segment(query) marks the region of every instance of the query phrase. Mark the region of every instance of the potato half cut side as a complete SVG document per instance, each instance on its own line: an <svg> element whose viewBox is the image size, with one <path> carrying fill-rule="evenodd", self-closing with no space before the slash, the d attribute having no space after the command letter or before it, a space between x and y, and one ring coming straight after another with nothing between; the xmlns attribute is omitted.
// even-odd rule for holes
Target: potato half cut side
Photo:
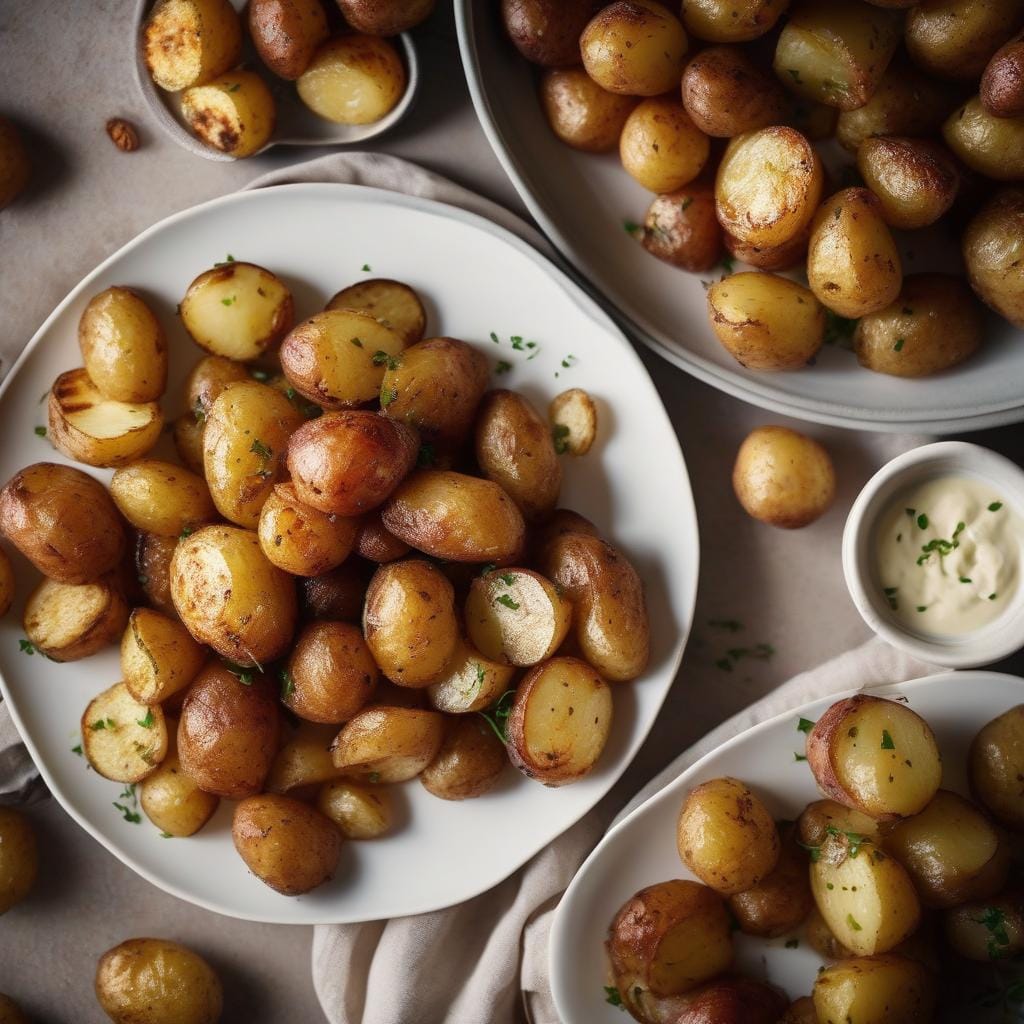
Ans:
<svg viewBox="0 0 1024 1024"><path fill-rule="evenodd" d="M168 735L163 711L159 706L149 707L135 700L122 681L99 694L87 706L81 720L84 753L92 768L107 779L127 784L139 782L155 771L168 752Z"/></svg>
<svg viewBox="0 0 1024 1024"><path fill-rule="evenodd" d="M239 18L229 0L160 0L154 6L145 25L142 44L145 62L155 83L167 91L176 92L214 77L236 64L241 56L242 36Z"/></svg>
<svg viewBox="0 0 1024 1024"><path fill-rule="evenodd" d="M236 158L248 157L262 149L272 137L276 121L276 110L273 95L264 81L254 72L237 69L206 84L189 88L181 97L182 116L197 137L207 145Z"/></svg>
<svg viewBox="0 0 1024 1024"><path fill-rule="evenodd" d="M590 395L583 389L575 388L562 392L553 399L549 407L549 413L556 453L566 452L575 456L585 455L590 449L596 437L598 421L596 405Z"/></svg>
<svg viewBox="0 0 1024 1024"><path fill-rule="evenodd" d="M516 671L515 667L487 659L466 640L460 638L454 653L445 670L445 677L428 687L426 691L431 704L440 711L452 714L457 714L481 711L493 704L508 688Z"/></svg>
<svg viewBox="0 0 1024 1024"><path fill-rule="evenodd" d="M423 339L426 327L426 314L422 303L415 291L406 284L390 279L376 278L350 285L335 294L326 306L327 310L350 309L366 312L393 330L401 337L403 346L407 348Z"/></svg>
<svg viewBox="0 0 1024 1024"><path fill-rule="evenodd" d="M124 629L128 616L128 606L119 588L114 585L111 576L92 583L76 585L47 580L39 584L27 600L23 622L28 640L39 652L54 661L65 662L87 657L115 641Z"/></svg>
<svg viewBox="0 0 1024 1024"><path fill-rule="evenodd" d="M180 621L149 608L136 608L131 614L121 642L120 654L122 676L133 697L141 703L149 705L158 704L188 686L196 676L206 660L208 652L198 644Z"/></svg>
<svg viewBox="0 0 1024 1024"><path fill-rule="evenodd" d="M373 706L360 712L345 725L337 735L332 748L334 764L348 776L373 782L401 782L416 777L434 758L440 749L444 732L444 717L438 712L403 707Z"/></svg>

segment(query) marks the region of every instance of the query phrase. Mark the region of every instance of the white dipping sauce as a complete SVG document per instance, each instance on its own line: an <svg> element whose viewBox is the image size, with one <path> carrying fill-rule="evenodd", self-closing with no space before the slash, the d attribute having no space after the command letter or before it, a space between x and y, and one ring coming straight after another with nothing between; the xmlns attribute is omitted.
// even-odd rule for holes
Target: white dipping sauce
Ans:
<svg viewBox="0 0 1024 1024"><path fill-rule="evenodd" d="M988 483L968 477L949 476L930 479L902 493L881 516L875 538L877 575L894 616L911 629L938 635L953 636L968 634L995 620L1006 610L1018 587L1024 525L1017 514Z"/></svg>

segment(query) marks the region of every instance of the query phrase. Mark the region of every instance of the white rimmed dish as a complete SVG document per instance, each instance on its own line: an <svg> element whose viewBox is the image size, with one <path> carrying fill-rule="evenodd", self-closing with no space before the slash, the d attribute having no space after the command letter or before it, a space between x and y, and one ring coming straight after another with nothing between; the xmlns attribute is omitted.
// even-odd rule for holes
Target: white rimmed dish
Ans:
<svg viewBox="0 0 1024 1024"><path fill-rule="evenodd" d="M274 132L268 143L253 156L277 146L347 146L361 143L385 133L403 119L413 105L419 84L419 69L416 49L410 34L405 32L394 40L404 61L407 74L406 90L396 106L382 119L367 125L346 125L332 123L314 114L299 98L293 82L283 80L261 64L246 34L243 50L243 63L257 71L269 88L274 98L277 116ZM134 15L135 33L133 37L136 81L151 115L165 133L183 148L196 155L212 161L234 162L237 158L206 145L189 130L181 112L180 93L170 93L160 88L153 82L142 56L141 35L143 24L154 0L137 0ZM232 0L233 5L241 12L245 5L244 0Z"/></svg>
<svg viewBox="0 0 1024 1024"><path fill-rule="evenodd" d="M46 422L42 396L60 371L80 364L76 324L89 297L114 283L135 287L150 301L168 334L172 368L165 406L170 416L182 412L181 383L200 352L186 337L174 309L194 275L230 254L276 270L293 291L300 317L318 310L337 289L367 276L387 276L406 281L425 298L429 332L464 338L514 367L494 382L523 391L542 410L559 390L575 385L591 391L599 405L599 437L588 457L564 462L563 502L586 513L629 554L646 582L652 623L652 662L643 679L615 688L615 716L608 745L594 773L575 785L549 790L508 769L498 788L484 798L458 803L437 800L416 781L394 788L399 821L394 834L369 844L347 843L338 875L330 883L297 900L278 895L249 874L233 847L229 830L232 804L225 800L210 824L193 839L163 839L153 825L126 823L112 805L122 787L96 776L75 753L80 716L90 698L120 677L115 647L87 660L59 666L18 652L23 601L38 576L20 556L14 558L19 600L0 624L0 690L49 788L74 819L134 870L166 891L216 912L257 921L302 924L366 921L430 911L469 899L501 881L586 813L616 782L643 742L675 677L693 614L699 553L694 505L678 441L652 383L633 349L595 303L525 242L480 217L437 202L359 186L303 183L233 194L176 215L150 228L98 267L69 294L31 340L0 389L0 425L11 440L0 452L0 481L32 461L65 461L33 428ZM510 335L523 335L539 343L535 359L511 348ZM165 437L156 457L172 452ZM106 481L110 471L91 471Z"/></svg>
<svg viewBox="0 0 1024 1024"><path fill-rule="evenodd" d="M1016 592L999 618L972 632L948 637L910 629L892 614L875 566L875 544L879 520L899 494L917 483L943 476L965 476L986 482L1019 516L1024 510L1024 470L1005 457L979 445L963 442L938 442L913 449L889 461L867 482L852 506L845 525L842 544L843 569L849 593L865 623L886 641L925 661L954 668L967 668L993 663L1024 647L1024 589L1019 580ZM1024 557L1024 536L1017 537Z"/></svg>
<svg viewBox="0 0 1024 1024"><path fill-rule="evenodd" d="M817 719L832 703L850 694L840 693L804 705L740 733L698 761L612 828L586 860L561 899L550 932L549 966L553 996L561 1024L623 1024L623 1012L606 1002L607 966L604 943L609 925L620 906L638 889L667 879L695 877L681 864L676 845L676 821L685 796L693 787L714 777L731 776L747 781L765 801L776 819L794 819L808 802L821 798L806 762L796 762L792 754L803 751L805 736L796 728L800 717ZM902 700L926 719L936 734L943 757L943 787L967 794L966 759L970 741L981 726L1024 699L1024 679L997 673L973 671L940 675L872 688L866 692ZM791 999L809 994L822 959L802 940L797 948L786 948L787 935L768 941L736 934L738 972L769 981L785 990Z"/></svg>
<svg viewBox="0 0 1024 1024"><path fill-rule="evenodd" d="M852 352L831 344L822 348L813 367L794 372L767 373L745 370L728 355L709 329L703 281L716 280L722 271L691 275L649 256L623 228L626 221L641 223L652 196L623 171L617 153L596 155L577 152L558 141L549 127L536 96L536 70L516 52L505 36L498 4L454 0L460 47L474 105L490 144L534 218L569 263L588 282L594 294L615 308L625 328L670 362L727 393L780 414L855 429L943 434L981 429L1024 420L1024 406L1019 385L1024 376L1024 349L1020 331L994 316L987 317L985 346L967 362L945 373L918 380L895 378L861 368ZM940 232L902 236L906 272L949 270L957 261Z"/></svg>

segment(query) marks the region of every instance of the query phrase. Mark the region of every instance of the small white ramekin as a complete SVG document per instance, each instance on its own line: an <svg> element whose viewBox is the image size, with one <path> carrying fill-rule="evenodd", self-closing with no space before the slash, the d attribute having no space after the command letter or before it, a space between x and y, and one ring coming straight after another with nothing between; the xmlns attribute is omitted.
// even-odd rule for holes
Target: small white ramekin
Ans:
<svg viewBox="0 0 1024 1024"><path fill-rule="evenodd" d="M971 668L996 662L1024 646L1024 579L1019 579L1015 597L998 619L966 635L945 637L912 630L897 619L889 607L875 568L875 540L879 519L900 492L925 480L947 475L966 476L986 482L1024 519L1024 470L1005 457L983 447L965 442L945 441L917 447L891 460L868 481L854 502L847 519L842 542L843 569L849 593L864 621L884 640L923 660L953 668ZM1024 556L1024 536L1020 542Z"/></svg>

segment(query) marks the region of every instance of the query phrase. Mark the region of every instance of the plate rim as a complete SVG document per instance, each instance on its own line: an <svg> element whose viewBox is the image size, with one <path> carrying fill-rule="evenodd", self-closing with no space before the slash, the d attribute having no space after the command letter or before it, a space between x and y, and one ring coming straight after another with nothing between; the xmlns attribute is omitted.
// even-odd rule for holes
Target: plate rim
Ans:
<svg viewBox="0 0 1024 1024"><path fill-rule="evenodd" d="M692 536L693 584L682 594L684 614L663 671L672 675L660 696L649 725L631 756L609 774L606 785L586 809L551 836L546 836L524 852L509 872L453 903L444 898L418 905L401 916L429 913L466 902L502 883L593 809L628 769L645 743L672 687L676 684L695 615L700 565L700 536L693 491L681 444L649 371L611 317L557 265L514 232L471 211L435 199L359 184L331 182L296 182L230 192L171 214L146 228L110 254L76 283L43 321L11 365L0 385L1 404L24 362L43 341L55 321L110 265L168 227L216 208L288 192L321 196L327 201L336 196L354 197L367 196L369 200L459 221L517 250L519 254L549 272L568 299L616 341L627 359L634 360L649 391L663 426L677 442L670 448L687 501L676 513L690 522ZM362 923L371 919L327 913L312 913L300 920L263 913L239 912L182 890L180 886L157 877L131 854L119 848L76 807L50 772L42 753L25 726L4 674L0 671L0 693L18 733L53 798L76 823L111 854L155 887L195 906L226 917L260 923L305 926L323 924ZM86 473L92 467L78 466Z"/></svg>
<svg viewBox="0 0 1024 1024"><path fill-rule="evenodd" d="M870 410L859 410L851 406L777 394L771 384L742 378L734 369L719 366L697 353L667 345L644 320L628 313L609 297L606 301L613 320L625 331L677 368L724 393L768 411L819 424L880 433L918 432L945 435L1004 426L1024 421L1024 404L994 403L983 411L951 417L937 408L918 415L891 408L882 419ZM526 171L505 140L484 88L475 25L474 0L454 0L457 35L468 87L477 118L493 152L530 213L559 254L562 265L571 264L573 279L592 296L602 291L575 267L585 265L585 258L558 227L535 196Z"/></svg>

